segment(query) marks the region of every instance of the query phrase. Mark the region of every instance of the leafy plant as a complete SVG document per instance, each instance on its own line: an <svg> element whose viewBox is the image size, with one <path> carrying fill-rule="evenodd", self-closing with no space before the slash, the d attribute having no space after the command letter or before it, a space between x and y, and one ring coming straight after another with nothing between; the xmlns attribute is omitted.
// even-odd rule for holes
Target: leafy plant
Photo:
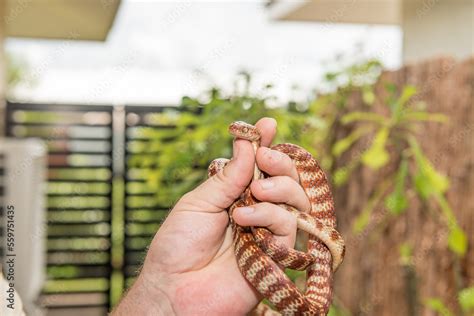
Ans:
<svg viewBox="0 0 474 316"><path fill-rule="evenodd" d="M448 242L449 249L459 258L465 255L467 248L467 237L460 227L446 198L450 180L432 165L418 141L420 128L426 122L447 123L447 117L441 114L427 112L425 103L413 101L416 88L408 85L399 91L394 85L388 84L385 88L388 95L383 108L373 107L376 99L373 85L381 71L381 65L376 61L370 60L327 74L326 79L329 87L309 104L288 103L279 107L272 106L274 99L271 95L271 85L264 86L259 93L250 93L251 77L243 72L238 79L235 90L228 94L217 88L212 89L202 98L197 99L185 97L179 109L165 112L161 119L177 128L152 133L154 140L148 147L151 152L160 151L159 156L150 158L146 163L159 166L158 171L151 171L147 176L150 183L158 193L158 200L168 206L185 192L193 188L206 177L206 167L215 157L231 157L231 138L227 130L228 124L236 119L254 123L263 116L270 116L277 119L279 129L277 142L290 142L299 144L312 152L330 174L334 184L339 187L346 182L356 168L363 166L377 172L383 171L384 175L353 224L353 231L358 234L365 230L370 221L373 210L382 203L390 216L395 217L405 213L409 209L408 191L415 191L420 201L428 205L437 205L437 214L444 220L449 231ZM362 148L357 155L353 155L347 165L336 169L334 165L335 160L355 146ZM472 310L472 288L460 291L459 303L463 310ZM426 306L445 315L453 314L440 299L434 298L425 302ZM408 266L412 264L412 255L414 251L408 243L400 247L401 265ZM359 92L364 105L363 111L350 111L350 105L354 92ZM352 130L347 136L339 139L337 131L350 126ZM339 315L338 309L333 307L331 314ZM290 274L294 279L298 274Z"/></svg>
<svg viewBox="0 0 474 316"><path fill-rule="evenodd" d="M464 313L473 312L474 312L474 286L472 287L466 288L460 291L458 297L459 302L462 309Z"/></svg>
<svg viewBox="0 0 474 316"><path fill-rule="evenodd" d="M437 202L449 229L448 245L451 250L458 255L463 256L467 250L467 237L457 223L454 215L445 197L449 184L447 177L441 174L435 169L426 156L417 141L417 127L422 123L428 121L442 123L447 122L447 117L438 113L430 113L424 110L425 104L409 102L416 93L416 88L412 86L405 86L399 95L394 85L387 85L389 96L386 101L387 109L386 114L382 114L371 111L357 111L348 113L341 118L342 125L355 124L357 127L354 132L336 142L331 150L334 155L339 156L356 144L371 132L374 134L369 146L351 161L349 166L345 166L334 172L340 176L335 178L336 185L341 185L346 182L351 172L360 164L376 171L387 165L391 161L397 162L397 168L388 176L394 184L390 192L375 195L368 206L354 223L353 228L355 232L362 232L369 221L370 214L373 209L380 199L384 199L384 204L390 214L395 216L403 213L408 209L407 191L410 185L414 187L420 199L425 200L432 199Z"/></svg>
<svg viewBox="0 0 474 316"><path fill-rule="evenodd" d="M336 58L336 71L329 71L324 76L324 81L317 97L309 104L309 111L322 120L319 130L314 136L317 151L327 153L320 158L320 162L325 170L332 170L334 159L349 148L359 137L371 131L362 128L355 130L346 140L333 146L336 141L335 131L339 129L341 122L341 117L348 111L347 107L349 99L354 92L358 91L362 91L363 99L366 105L370 107L375 99L375 95L373 90L373 86L382 72L382 64L377 59L360 59L354 63L352 56L340 56ZM334 175L335 179L347 180L348 173L344 170Z"/></svg>
<svg viewBox="0 0 474 316"><path fill-rule="evenodd" d="M437 298L431 298L425 301L425 305L442 316L454 316L454 314L444 303L441 299Z"/></svg>
<svg viewBox="0 0 474 316"><path fill-rule="evenodd" d="M473 315L470 313L474 312L474 287L468 287L470 288L465 288L461 290L458 294L458 299L461 310L464 315ZM441 299L437 298L430 298L425 301L425 305L434 311L438 312L441 316L451 316L455 315L455 312L448 308Z"/></svg>
<svg viewBox="0 0 474 316"><path fill-rule="evenodd" d="M155 162L159 169L148 174L149 183L158 191L158 201L165 205L170 205L180 196L194 187L206 177L207 167L212 160L218 157L231 158L232 138L228 131L228 124L239 119L254 124L259 118L268 116L275 118L278 122L278 137L277 142L291 142L300 144L310 149L315 147L313 136L320 121L308 114L308 109L302 109L294 102L281 107L273 107L269 105L272 98L270 85L265 86L259 94L252 94L249 88L251 81L250 75L242 72L236 81L236 90L230 95L225 94L219 89L215 88L208 92L204 102L188 97L184 97L180 109L165 112L163 117L173 123L176 128L159 132L155 131L153 135L154 141L150 147L151 151L158 149L160 153Z"/></svg>

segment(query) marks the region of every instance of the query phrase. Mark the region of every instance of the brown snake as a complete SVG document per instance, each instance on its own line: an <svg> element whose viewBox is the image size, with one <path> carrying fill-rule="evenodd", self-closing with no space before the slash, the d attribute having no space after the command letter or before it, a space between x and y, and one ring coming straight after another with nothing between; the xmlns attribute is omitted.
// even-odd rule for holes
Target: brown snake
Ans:
<svg viewBox="0 0 474 316"><path fill-rule="evenodd" d="M308 213L302 212L288 205L280 204L297 218L297 228L309 233L309 238L306 253L281 245L268 229L259 227L242 227L236 224L230 217L233 233L234 250L239 268L246 279L260 294L271 302L278 311L284 315L327 315L332 299L332 285L333 273L342 262L345 250L343 238L335 229L336 223L334 204L327 178L317 162L310 153L297 145L289 144L279 144L271 148L289 156L297 169L300 183L310 201L311 209ZM255 154L260 144L260 134L255 126L242 122L234 122L229 127L229 131L233 136L251 141L253 145ZM307 271L306 291L303 295L286 275L281 267ZM247 188L239 199L233 203L229 209L230 216L235 208L258 203ZM209 165L209 176L212 176L224 168L228 161L224 159L216 159ZM261 304L256 308L256 314L276 314ZM264 176L255 163L253 180L260 179Z"/></svg>

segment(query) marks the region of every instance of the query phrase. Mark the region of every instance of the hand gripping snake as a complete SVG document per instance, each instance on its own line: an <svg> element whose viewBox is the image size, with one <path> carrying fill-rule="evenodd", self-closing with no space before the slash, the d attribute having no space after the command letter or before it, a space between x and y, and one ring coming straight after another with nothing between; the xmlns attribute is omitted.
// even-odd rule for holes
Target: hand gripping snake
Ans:
<svg viewBox="0 0 474 316"><path fill-rule="evenodd" d="M324 173L317 162L309 152L294 144L279 144L270 148L288 155L296 167L300 182L311 204L310 212L302 212L286 204L279 204L297 218L297 227L309 234L307 253L286 247L279 243L267 228L257 227L243 227L236 224L232 219L232 211L237 207L252 205L258 202L251 194L249 186L244 192L229 208L230 221L233 232L234 251L239 268L245 278L260 294L271 302L278 311L285 315L327 315L332 299L332 283L333 273L342 262L345 250L344 242L340 234L335 230L336 222L334 204L328 181ZM229 127L229 132L234 136L252 142L255 154L260 144L260 134L255 126L242 122L234 122ZM306 270L306 293L302 294L284 272L281 267L299 270ZM224 168L229 160L220 158L213 161L208 168L210 178ZM253 314L273 315L277 313L260 304ZM255 163L253 180L265 178Z"/></svg>

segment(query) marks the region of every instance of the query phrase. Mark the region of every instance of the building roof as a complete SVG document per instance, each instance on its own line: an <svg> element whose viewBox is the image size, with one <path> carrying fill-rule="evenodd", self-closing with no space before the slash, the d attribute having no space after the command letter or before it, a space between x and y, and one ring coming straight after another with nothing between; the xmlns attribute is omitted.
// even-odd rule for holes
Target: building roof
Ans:
<svg viewBox="0 0 474 316"><path fill-rule="evenodd" d="M307 21L327 23L352 23L375 24L401 24L401 8L400 4L401 0L386 0L368 1L346 0L322 0L304 1L272 0L268 6L269 15L273 19L278 20L301 21Z"/></svg>
<svg viewBox="0 0 474 316"><path fill-rule="evenodd" d="M104 41L108 33L112 26L121 1L122 0L6 0L5 15L5 24L6 36L11 37L42 38L51 39L87 40Z"/></svg>

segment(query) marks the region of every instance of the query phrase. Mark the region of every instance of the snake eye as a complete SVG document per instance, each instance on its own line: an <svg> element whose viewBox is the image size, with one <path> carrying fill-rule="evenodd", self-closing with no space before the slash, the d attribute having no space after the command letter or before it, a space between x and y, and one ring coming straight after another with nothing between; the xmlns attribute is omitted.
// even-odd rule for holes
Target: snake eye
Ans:
<svg viewBox="0 0 474 316"><path fill-rule="evenodd" d="M245 127L242 129L243 133L247 134L248 133L248 129L249 128Z"/></svg>

